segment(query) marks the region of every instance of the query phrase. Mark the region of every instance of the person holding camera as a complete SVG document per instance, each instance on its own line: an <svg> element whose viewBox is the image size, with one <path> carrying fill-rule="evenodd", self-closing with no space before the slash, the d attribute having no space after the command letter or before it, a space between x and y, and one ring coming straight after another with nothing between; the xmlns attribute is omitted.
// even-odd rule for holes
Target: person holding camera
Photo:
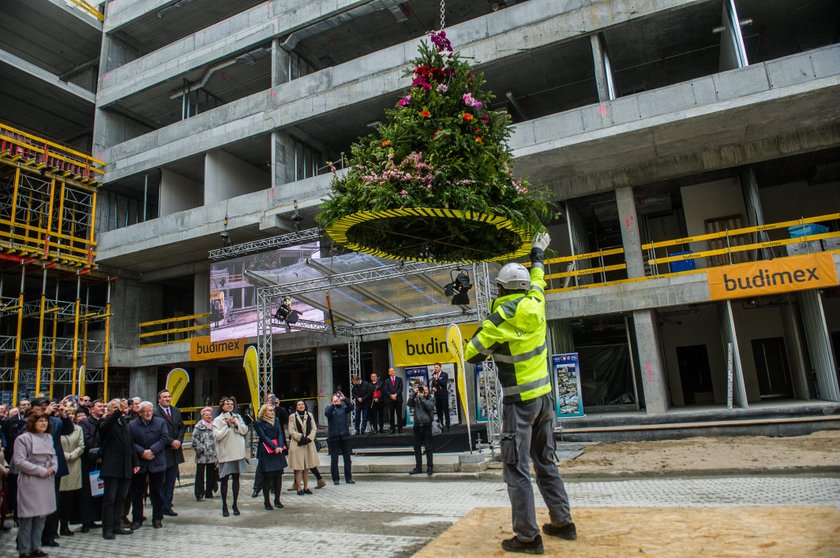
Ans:
<svg viewBox="0 0 840 558"><path fill-rule="evenodd" d="M413 442L416 466L409 474L414 475L422 473L422 459L421 446L425 447L427 462L427 475L431 476L433 472L433 457L432 424L435 411L435 402L427 386L420 384L411 389L407 405L414 410Z"/></svg>
<svg viewBox="0 0 840 558"><path fill-rule="evenodd" d="M339 479L338 458L342 456L346 484L356 484L352 479L351 460L350 417L354 406L346 399L343 393L339 391L332 398L332 404L324 411L328 422L328 434L327 441L331 462L331 475L335 486L340 483Z"/></svg>
<svg viewBox="0 0 840 558"><path fill-rule="evenodd" d="M289 447L289 466L294 470L295 480L295 489L298 495L313 494L308 486L308 469L317 467L319 463L318 454L314 442L317 432L317 427L313 415L306 410L306 404L302 401L296 401L295 412L290 416L288 428L290 440Z"/></svg>
<svg viewBox="0 0 840 558"><path fill-rule="evenodd" d="M125 535L132 532L122 528L123 502L128 494L133 476L140 470L138 457L134 450L131 431L125 416L128 410L127 400L113 399L107 405L108 414L99 424L99 429L101 444L101 460L100 477L104 483L104 493L102 499L102 526L104 539L114 540L116 534Z"/></svg>

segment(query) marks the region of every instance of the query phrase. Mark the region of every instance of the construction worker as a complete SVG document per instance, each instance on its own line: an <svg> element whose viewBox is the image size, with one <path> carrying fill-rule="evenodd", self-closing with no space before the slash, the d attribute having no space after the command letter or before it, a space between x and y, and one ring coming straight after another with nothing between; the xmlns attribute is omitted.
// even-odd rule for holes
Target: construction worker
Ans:
<svg viewBox="0 0 840 558"><path fill-rule="evenodd" d="M467 345L465 355L468 362L480 362L490 355L494 356L503 394L503 419L500 448L504 464L503 471L512 508L512 526L515 537L502 541L502 548L509 552L544 554L544 548L536 517L533 491L531 483L529 455L533 462L538 486L549 511L551 522L542 526L545 534L571 540L576 539L576 529L571 517L567 493L555 462L555 405L547 362L546 329L543 257L550 238L546 232L535 236L530 256L532 265L530 272L519 263L506 264L497 275L498 296L491 304L491 313Z"/></svg>

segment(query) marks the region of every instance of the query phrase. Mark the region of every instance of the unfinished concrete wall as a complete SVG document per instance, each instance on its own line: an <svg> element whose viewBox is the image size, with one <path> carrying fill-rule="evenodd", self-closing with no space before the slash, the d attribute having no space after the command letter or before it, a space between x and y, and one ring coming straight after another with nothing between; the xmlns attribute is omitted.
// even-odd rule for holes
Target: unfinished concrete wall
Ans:
<svg viewBox="0 0 840 558"><path fill-rule="evenodd" d="M737 178L731 178L689 186L681 188L681 193L687 234L690 236L706 234L706 220L722 218L732 216L741 216L743 226L747 226L745 206L741 186ZM708 241L703 241L689 244L692 252L698 252L710 249ZM709 264L704 257L696 260L698 267L705 267Z"/></svg>
<svg viewBox="0 0 840 558"><path fill-rule="evenodd" d="M741 300L733 300L732 307L738 333L738 339L741 362L748 401L760 401L760 391L756 369L756 360L752 345L752 340L780 337L784 338L785 331L783 322L781 309L777 306L753 308L745 308ZM790 344L793 340L785 339L786 351L789 369L793 369L790 365Z"/></svg>
<svg viewBox="0 0 840 558"><path fill-rule="evenodd" d="M201 183L188 178L167 169L162 169L159 204L159 213L161 217L181 211L203 206L203 187Z"/></svg>
<svg viewBox="0 0 840 558"><path fill-rule="evenodd" d="M204 204L227 200L234 197L270 188L270 175L246 162L222 150L209 152L205 158L204 187Z"/></svg>

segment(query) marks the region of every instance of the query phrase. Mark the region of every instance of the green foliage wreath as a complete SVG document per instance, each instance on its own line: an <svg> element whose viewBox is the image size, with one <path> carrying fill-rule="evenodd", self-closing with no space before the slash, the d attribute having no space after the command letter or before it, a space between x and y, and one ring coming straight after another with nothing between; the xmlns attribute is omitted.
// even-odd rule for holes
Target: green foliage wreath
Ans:
<svg viewBox="0 0 840 558"><path fill-rule="evenodd" d="M375 133L361 139L352 145L349 172L333 179L331 196L322 204L317 220L329 231L343 221L341 241L353 248L401 259L439 261L482 261L519 256L530 247L530 238L543 227L550 215L547 190L513 178L509 148L510 122L508 114L488 110L494 95L481 89L485 83L482 74L475 74L453 49L444 31L431 33L432 45L421 41L418 56L406 75L412 78L411 87L392 109L386 111L386 123L380 125ZM382 211L405 208L435 208L453 211L458 217L442 218L437 214L382 218ZM512 227L501 228L486 224L488 215L503 217ZM485 216L469 219L474 213Z"/></svg>

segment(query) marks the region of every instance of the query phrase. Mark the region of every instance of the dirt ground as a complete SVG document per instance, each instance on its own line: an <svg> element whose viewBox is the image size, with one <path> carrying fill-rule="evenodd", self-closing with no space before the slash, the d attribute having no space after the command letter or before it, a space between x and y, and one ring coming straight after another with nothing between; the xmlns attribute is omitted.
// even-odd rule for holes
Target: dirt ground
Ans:
<svg viewBox="0 0 840 558"><path fill-rule="evenodd" d="M698 437L675 440L632 442L602 443L585 446L583 454L574 459L563 462L559 467L564 476L603 476L642 474L678 474L682 473L711 474L751 471L774 473L793 473L806 470L811 471L840 472L840 430L824 430L805 436L784 437L740 436Z"/></svg>
<svg viewBox="0 0 840 558"><path fill-rule="evenodd" d="M578 539L572 542L544 535L545 555L550 556L574 556L580 558L651 556L659 558L732 557L804 557L833 558L840 555L840 512L834 507L758 507L685 509L675 508L623 508L575 509L575 520L578 530ZM494 556L508 556L500 547L501 540L510 537L510 510L478 508L473 510L416 554L417 558L436 558L441 556L486 558ZM537 518L540 524L548 521L547 512L540 511Z"/></svg>

